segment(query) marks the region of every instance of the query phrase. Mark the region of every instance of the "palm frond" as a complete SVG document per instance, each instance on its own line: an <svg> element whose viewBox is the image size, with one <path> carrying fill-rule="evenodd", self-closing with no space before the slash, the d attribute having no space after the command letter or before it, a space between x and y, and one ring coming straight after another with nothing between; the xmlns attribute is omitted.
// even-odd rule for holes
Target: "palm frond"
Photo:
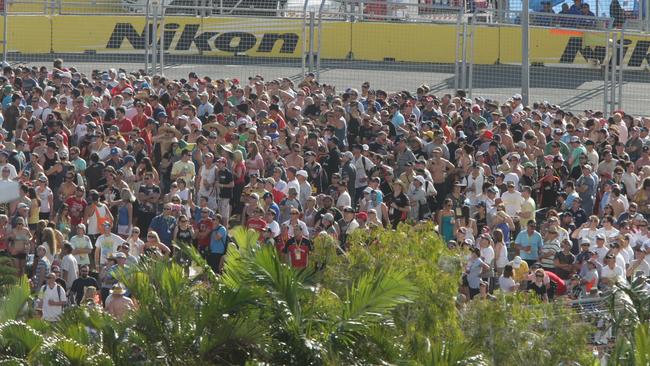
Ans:
<svg viewBox="0 0 650 366"><path fill-rule="evenodd" d="M16 357L10 356L0 355L0 366L28 366L29 364L26 360Z"/></svg>
<svg viewBox="0 0 650 366"><path fill-rule="evenodd" d="M6 348L11 350L13 354L10 355L21 358L25 358L30 354L38 349L43 343L43 337L25 323L11 320L3 323L0 326L0 343Z"/></svg>
<svg viewBox="0 0 650 366"><path fill-rule="evenodd" d="M406 278L407 273L403 271L378 269L376 271L367 273L361 276L346 293L344 310L342 316L343 321L356 321L370 317L372 318L383 315L392 310L395 306L410 301L416 294L414 285Z"/></svg>
<svg viewBox="0 0 650 366"><path fill-rule="evenodd" d="M471 344L463 342L438 342L430 345L429 350L422 359L423 366L486 366L489 364L479 352L475 351Z"/></svg>
<svg viewBox="0 0 650 366"><path fill-rule="evenodd" d="M201 337L199 348L200 353L204 359L209 359L216 354L226 355L229 351L236 348L261 347L268 342L267 333L268 329L263 326L256 319L243 317L232 318L230 317L225 317L218 322L210 331L209 335Z"/></svg>
<svg viewBox="0 0 650 366"><path fill-rule="evenodd" d="M58 352L64 355L69 362L74 365L83 365L92 353L88 346L85 346L73 340L65 338L61 338L54 342L53 347Z"/></svg>
<svg viewBox="0 0 650 366"><path fill-rule="evenodd" d="M289 324L296 330L300 327L303 315L300 300L300 296L305 290L301 283L299 274L295 269L281 262L274 247L266 246L256 251L255 255L249 259L250 269L254 275L257 284L264 287L271 295L274 299L274 301L284 312L284 321Z"/></svg>
<svg viewBox="0 0 650 366"><path fill-rule="evenodd" d="M650 365L650 324L639 324L635 331L635 339L634 337L635 348L634 352L636 365Z"/></svg>
<svg viewBox="0 0 650 366"><path fill-rule="evenodd" d="M259 233L253 230L248 229L242 226L237 226L229 231L229 235L235 242L238 246L240 252L246 252L253 249L257 242L259 237Z"/></svg>
<svg viewBox="0 0 650 366"><path fill-rule="evenodd" d="M16 285L11 287L8 291L0 300L0 323L10 320L16 320L22 312L24 312L26 303L30 298L30 287L27 279L24 275Z"/></svg>

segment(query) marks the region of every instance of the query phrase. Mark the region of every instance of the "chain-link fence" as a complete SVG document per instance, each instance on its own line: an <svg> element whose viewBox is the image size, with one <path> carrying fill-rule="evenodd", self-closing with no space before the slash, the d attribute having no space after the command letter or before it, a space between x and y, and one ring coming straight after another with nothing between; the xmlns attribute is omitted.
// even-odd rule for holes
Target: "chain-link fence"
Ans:
<svg viewBox="0 0 650 366"><path fill-rule="evenodd" d="M244 78L259 74L267 78L286 77L300 79L307 72L314 72L322 83L335 85L340 89L359 86L367 80L375 88L389 91L412 90L424 84L436 95L464 88L470 95L506 99L522 91L522 40L521 13L511 1L460 0L426 1L415 3L374 0L352 1L344 0L27 0L6 2L6 61L41 64L59 57L87 72L115 67L161 73L177 78L184 77L191 71L214 78ZM643 12L628 12L623 24L608 14L604 17L556 14L542 10L530 12L528 64L530 84L530 102L546 100L571 110L626 108L634 113L642 111L650 75L648 71L648 52L650 41Z"/></svg>

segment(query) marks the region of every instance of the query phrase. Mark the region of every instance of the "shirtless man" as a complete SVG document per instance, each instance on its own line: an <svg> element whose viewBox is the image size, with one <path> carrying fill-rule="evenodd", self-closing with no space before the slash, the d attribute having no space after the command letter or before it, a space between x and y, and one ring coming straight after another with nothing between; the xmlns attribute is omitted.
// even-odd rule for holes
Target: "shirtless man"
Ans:
<svg viewBox="0 0 650 366"><path fill-rule="evenodd" d="M285 161L286 159L287 166L294 166L299 170L304 167L304 158L300 155L302 155L302 151L301 147L299 143L293 143L291 146L291 152L285 156Z"/></svg>
<svg viewBox="0 0 650 366"><path fill-rule="evenodd" d="M609 203L612 207L614 212L614 217L619 217L622 213L626 211L626 205L621 195L621 189L617 184L612 187Z"/></svg>
<svg viewBox="0 0 650 366"><path fill-rule="evenodd" d="M74 195L76 190L77 186L74 181L75 181L76 175L71 169L70 171L66 172L65 177L64 183L59 186L58 194L58 198L60 202L64 202L68 198Z"/></svg>
<svg viewBox="0 0 650 366"><path fill-rule="evenodd" d="M117 283L111 290L110 302L107 298L106 304L105 311L114 317L119 320L123 319L131 310L135 309L135 305L133 301L128 297L124 296L125 290Z"/></svg>
<svg viewBox="0 0 650 366"><path fill-rule="evenodd" d="M442 149L438 147L432 150L432 158L429 162L429 168L434 185L434 187L438 193L438 206L440 206L442 202L441 201L445 198L447 194L447 190L445 186L445 180L447 173L456 167L450 162L442 157Z"/></svg>

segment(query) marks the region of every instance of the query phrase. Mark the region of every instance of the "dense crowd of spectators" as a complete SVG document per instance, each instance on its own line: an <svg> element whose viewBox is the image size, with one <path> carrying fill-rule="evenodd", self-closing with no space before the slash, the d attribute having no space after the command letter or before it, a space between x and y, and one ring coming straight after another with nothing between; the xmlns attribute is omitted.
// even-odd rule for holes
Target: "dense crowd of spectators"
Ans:
<svg viewBox="0 0 650 366"><path fill-rule="evenodd" d="M0 180L19 183L19 198L0 206L0 253L11 257L18 274L28 274L46 320L56 320L65 304L102 303L111 314L121 316L134 306L126 289L118 285L115 273L147 257L174 256L180 243L196 247L217 274L229 249L229 230L238 224L257 231L262 245L274 245L288 264L300 268L308 266L313 239L320 235L332 236L340 253L348 249L348 236L356 230L393 229L405 222L431 221L448 247L469 249L462 289L467 297L487 296L496 289L506 292L532 291L544 300L565 294L577 298L608 290L615 282L649 275L650 267L644 256L650 247L647 218L650 213L650 119L618 111L607 117L597 110L574 114L545 101L523 106L520 94L502 102L483 98L467 99L464 93L433 95L425 84L410 91L387 92L367 83L338 92L335 86L318 83L312 73L295 83L289 78L267 80L258 74L246 80L215 80L192 73L180 80L112 69L86 75L56 59L52 68L4 67L2 74L2 115Z"/></svg>

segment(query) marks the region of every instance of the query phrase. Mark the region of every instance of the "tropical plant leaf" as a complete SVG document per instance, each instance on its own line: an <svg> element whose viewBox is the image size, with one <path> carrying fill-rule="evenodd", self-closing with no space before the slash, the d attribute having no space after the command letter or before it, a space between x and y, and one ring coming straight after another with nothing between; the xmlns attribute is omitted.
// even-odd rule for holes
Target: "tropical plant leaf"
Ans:
<svg viewBox="0 0 650 366"><path fill-rule="evenodd" d="M22 322L14 321L8 321L0 325L0 344L11 350L13 354L10 355L21 358L25 358L30 354L36 351L43 343L43 337L33 329Z"/></svg>
<svg viewBox="0 0 650 366"><path fill-rule="evenodd" d="M86 358L87 360L92 352L85 346L73 340L65 338L63 338L56 341L54 345L54 349L63 354L71 364L76 365L81 365L85 364Z"/></svg>
<svg viewBox="0 0 650 366"><path fill-rule="evenodd" d="M28 280L26 276L24 276L19 280L17 285L11 287L5 295L0 300L0 323L10 320L16 320L19 318L20 314L24 312L26 308L25 306L30 297L30 288Z"/></svg>
<svg viewBox="0 0 650 366"><path fill-rule="evenodd" d="M487 366L488 364L484 358L471 344L464 342L436 342L428 346L429 350L422 359L422 365L427 366L457 366L461 365L466 366Z"/></svg>
<svg viewBox="0 0 650 366"><path fill-rule="evenodd" d="M650 324L639 324L634 332L635 336L634 342L635 344L634 356L636 365L650 365Z"/></svg>
<svg viewBox="0 0 650 366"><path fill-rule="evenodd" d="M344 310L342 316L342 320L347 321L353 321L368 318L373 318L380 317L390 311L397 305L408 302L416 295L415 288L407 278L407 272L394 270L382 270L380 269L373 272L367 273L360 278L346 294Z"/></svg>
<svg viewBox="0 0 650 366"><path fill-rule="evenodd" d="M258 284L265 287L273 297L275 304L285 311L284 321L292 326L295 332L300 329L303 315L300 300L300 296L305 290L300 281L300 277L295 269L281 262L277 255L277 250L273 247L269 246L265 246L256 251L255 255L250 259L251 269Z"/></svg>

